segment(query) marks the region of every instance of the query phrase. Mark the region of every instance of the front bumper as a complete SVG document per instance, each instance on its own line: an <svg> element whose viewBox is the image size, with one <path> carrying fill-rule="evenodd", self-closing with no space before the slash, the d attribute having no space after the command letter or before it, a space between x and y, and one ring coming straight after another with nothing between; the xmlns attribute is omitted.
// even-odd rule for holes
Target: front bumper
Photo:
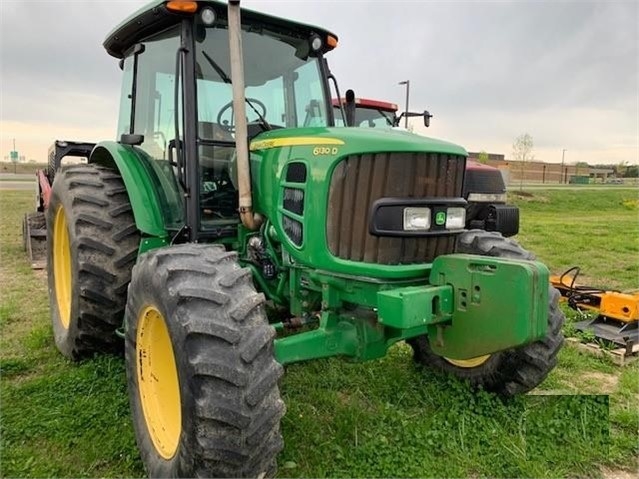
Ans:
<svg viewBox="0 0 639 479"><path fill-rule="evenodd" d="M344 356L360 362L384 356L391 345L399 341L427 335L434 353L453 359L467 359L520 346L544 338L547 329L549 272L542 263L460 254L439 256L432 264L428 284L390 288L387 283L376 281L365 281L361 278L338 278L320 273L315 274L322 282L322 311L318 314L319 324L316 329L277 339L274 347L276 359L283 364L331 356Z"/></svg>
<svg viewBox="0 0 639 479"><path fill-rule="evenodd" d="M457 254L439 257L434 261L430 276L430 285L401 288L378 293L378 313L379 323L389 328L407 331L425 331L430 339L431 347L435 353L454 359L467 359L523 345L545 337L547 327L549 271L542 263L530 261L519 261L470 255Z"/></svg>

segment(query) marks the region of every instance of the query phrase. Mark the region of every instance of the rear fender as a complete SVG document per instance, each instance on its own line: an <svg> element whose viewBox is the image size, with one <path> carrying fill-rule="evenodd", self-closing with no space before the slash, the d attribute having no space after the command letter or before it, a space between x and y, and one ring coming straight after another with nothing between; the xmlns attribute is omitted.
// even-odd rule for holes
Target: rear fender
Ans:
<svg viewBox="0 0 639 479"><path fill-rule="evenodd" d="M132 206L135 221L138 228L143 234L159 237L166 237L167 233L161 206L161 202L156 188L157 178L149 159L132 147L127 145L123 145L114 141L106 141L97 144L90 155L89 162L116 169L120 172Z"/></svg>

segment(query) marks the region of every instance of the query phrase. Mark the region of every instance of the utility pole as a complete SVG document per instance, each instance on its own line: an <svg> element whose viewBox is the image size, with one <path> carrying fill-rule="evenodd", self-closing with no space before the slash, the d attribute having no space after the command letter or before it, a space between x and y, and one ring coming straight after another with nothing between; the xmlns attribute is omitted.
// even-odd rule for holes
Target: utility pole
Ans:
<svg viewBox="0 0 639 479"><path fill-rule="evenodd" d="M568 150L564 149L562 151L562 158L560 178L560 183L564 183L565 176L564 165L565 152Z"/></svg>
<svg viewBox="0 0 639 479"><path fill-rule="evenodd" d="M405 113L406 111L405 120L405 128L408 129L408 115L407 115L409 111L409 98L410 80L406 80L398 83L400 85L406 85L406 106Z"/></svg>

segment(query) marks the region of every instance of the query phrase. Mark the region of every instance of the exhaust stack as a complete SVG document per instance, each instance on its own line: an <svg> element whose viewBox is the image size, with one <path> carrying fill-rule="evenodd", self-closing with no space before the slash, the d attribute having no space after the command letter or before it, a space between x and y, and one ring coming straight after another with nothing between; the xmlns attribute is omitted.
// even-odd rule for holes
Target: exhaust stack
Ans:
<svg viewBox="0 0 639 479"><path fill-rule="evenodd" d="M241 39L241 23L240 0L228 0L228 29L230 52L233 108L235 113L235 136L239 199L239 212L242 223L250 230L257 230L263 222L262 216L253 212L252 205L252 197L250 173L247 128L244 74L243 67L243 57Z"/></svg>

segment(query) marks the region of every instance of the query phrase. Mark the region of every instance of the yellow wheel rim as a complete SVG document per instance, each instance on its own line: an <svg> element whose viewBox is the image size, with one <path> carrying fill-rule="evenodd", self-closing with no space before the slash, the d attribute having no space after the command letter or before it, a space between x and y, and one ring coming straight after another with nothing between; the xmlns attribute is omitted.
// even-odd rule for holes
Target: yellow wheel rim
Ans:
<svg viewBox="0 0 639 479"><path fill-rule="evenodd" d="M71 289L72 284L71 271L71 256L69 235L65 212L63 207L59 206L55 214L53 229L53 269L55 293L60 320L65 329L69 329L71 309Z"/></svg>
<svg viewBox="0 0 639 479"><path fill-rule="evenodd" d="M445 357L444 358L446 361L458 367L465 368L473 368L481 365L485 363L489 359L491 355L490 354L481 356L464 360L458 360Z"/></svg>
<svg viewBox="0 0 639 479"><path fill-rule="evenodd" d="M144 309L138 317L138 325L136 350L138 387L144 416L148 431L154 446L159 455L165 459L170 459L175 455L178 445L181 432L181 409L179 385L176 364L171 341L164 317L155 307L149 306Z"/></svg>

